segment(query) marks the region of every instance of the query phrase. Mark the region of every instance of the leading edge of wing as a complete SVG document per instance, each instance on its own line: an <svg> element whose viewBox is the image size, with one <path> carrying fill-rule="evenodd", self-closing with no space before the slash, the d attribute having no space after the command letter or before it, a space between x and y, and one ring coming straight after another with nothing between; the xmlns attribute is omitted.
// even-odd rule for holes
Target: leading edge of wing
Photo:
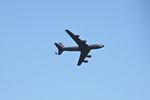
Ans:
<svg viewBox="0 0 150 100"><path fill-rule="evenodd" d="M70 31L71 30L66 29L65 31L72 37L75 35Z"/></svg>
<svg viewBox="0 0 150 100"><path fill-rule="evenodd" d="M74 34L70 31L68 29L64 30L67 32L72 39L76 42L79 47L84 46L89 46L87 44L82 41L84 40L81 40L78 36Z"/></svg>
<svg viewBox="0 0 150 100"><path fill-rule="evenodd" d="M82 41L81 38L80 40L78 36L77 38L70 30L67 29L65 30L72 39L73 39L79 46Z"/></svg>

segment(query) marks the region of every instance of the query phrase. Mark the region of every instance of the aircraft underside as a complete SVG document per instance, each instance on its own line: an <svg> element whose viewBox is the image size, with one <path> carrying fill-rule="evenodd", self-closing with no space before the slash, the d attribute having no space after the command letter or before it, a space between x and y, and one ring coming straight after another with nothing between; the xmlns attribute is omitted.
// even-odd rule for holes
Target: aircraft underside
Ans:
<svg viewBox="0 0 150 100"><path fill-rule="evenodd" d="M93 49L97 49L102 48L105 46L101 44L97 44L89 45L86 43L86 40L81 40L79 37L79 35L74 35L71 31L67 30L65 30L72 39L76 42L78 46L69 47L65 47L62 43L54 43L55 45L58 49L58 53L56 52L54 53L60 55L64 52L62 51L80 51L80 56L77 64L78 66L82 64L82 62L86 63L89 61L84 58L90 58L93 56L89 55L88 56L89 52Z"/></svg>

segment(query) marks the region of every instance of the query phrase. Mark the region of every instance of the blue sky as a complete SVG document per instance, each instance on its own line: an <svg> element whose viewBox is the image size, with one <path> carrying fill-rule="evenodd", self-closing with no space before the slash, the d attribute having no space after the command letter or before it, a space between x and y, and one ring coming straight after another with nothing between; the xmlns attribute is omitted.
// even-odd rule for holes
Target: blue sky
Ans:
<svg viewBox="0 0 150 100"><path fill-rule="evenodd" d="M75 0L4 0L0 2L0 77L0 99L3 100L150 100L150 44L150 13L149 0ZM83 39L87 40L89 44L92 43L101 43L105 45L105 48L91 52L92 56L88 64L83 64L79 67L75 66L79 57L79 53L74 53L64 52L61 56L57 56L53 53L57 50L53 43L56 42L63 42L67 46L76 45L74 41L65 33L64 29L69 29L76 34L80 35L82 40Z"/></svg>

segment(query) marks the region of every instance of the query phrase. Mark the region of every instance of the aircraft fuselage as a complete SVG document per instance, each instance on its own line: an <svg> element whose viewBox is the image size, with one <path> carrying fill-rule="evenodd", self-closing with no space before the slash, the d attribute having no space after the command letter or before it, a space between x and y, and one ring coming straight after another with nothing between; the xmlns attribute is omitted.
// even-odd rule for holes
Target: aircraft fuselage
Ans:
<svg viewBox="0 0 150 100"><path fill-rule="evenodd" d="M87 50L88 49L89 50L103 48L105 46L101 44L94 44L92 45L88 45L88 47L78 47L80 46L67 47L64 48L64 51L78 51Z"/></svg>

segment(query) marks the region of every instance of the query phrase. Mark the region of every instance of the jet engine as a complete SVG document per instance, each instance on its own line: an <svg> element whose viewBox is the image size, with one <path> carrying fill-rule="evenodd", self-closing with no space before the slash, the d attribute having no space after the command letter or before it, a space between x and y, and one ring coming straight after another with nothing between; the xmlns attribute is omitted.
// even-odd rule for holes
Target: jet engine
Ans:
<svg viewBox="0 0 150 100"><path fill-rule="evenodd" d="M87 55L87 58L91 58L93 56L91 55Z"/></svg>
<svg viewBox="0 0 150 100"><path fill-rule="evenodd" d="M85 43L88 41L84 40L81 42Z"/></svg>
<svg viewBox="0 0 150 100"><path fill-rule="evenodd" d="M75 35L77 37L81 37L79 35Z"/></svg>
<svg viewBox="0 0 150 100"><path fill-rule="evenodd" d="M88 63L88 60L85 60L82 62L87 63Z"/></svg>

